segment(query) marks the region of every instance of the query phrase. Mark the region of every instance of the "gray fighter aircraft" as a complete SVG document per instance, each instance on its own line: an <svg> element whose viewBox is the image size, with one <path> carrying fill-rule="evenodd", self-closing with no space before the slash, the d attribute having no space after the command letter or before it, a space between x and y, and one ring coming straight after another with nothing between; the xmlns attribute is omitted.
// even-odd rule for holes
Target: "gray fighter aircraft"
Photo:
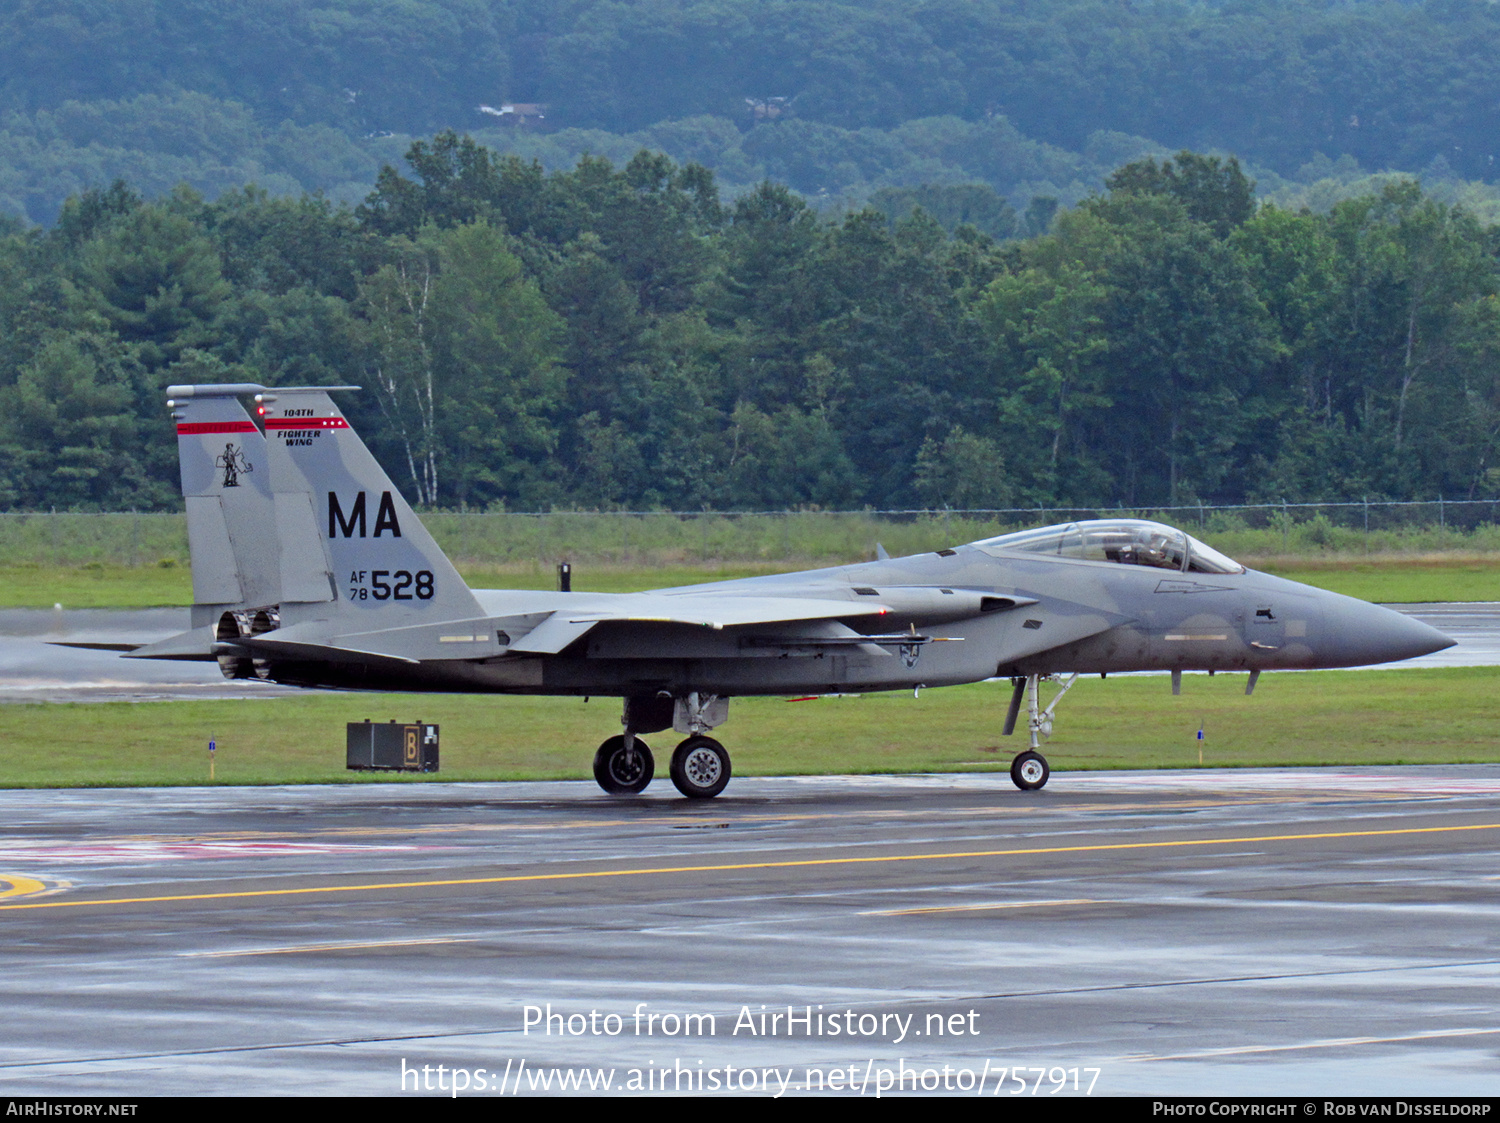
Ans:
<svg viewBox="0 0 1500 1123"><path fill-rule="evenodd" d="M898 690L1007 678L1014 684L1003 732L1012 734L1025 705L1030 744L1013 759L1010 777L1023 790L1042 788L1050 773L1038 743L1050 732L1057 703L1081 674L1168 670L1176 694L1182 670L1248 671L1248 694L1263 670L1345 667L1405 659L1449 647L1454 642L1429 626L1384 608L1247 569L1176 528L1135 518L1085 521L1014 533L930 553L796 573L624 594L469 589L334 404L329 389L228 385L171 386L168 405L176 419L191 552L194 602L190 632L129 652L129 657L217 660L225 676L308 686L384 690L614 696L624 698L623 732L604 741L594 756L594 777L611 794L640 793L656 767L643 736L670 729L686 735L671 755L671 781L688 798L712 798L730 780L731 757L709 733L727 719L730 697ZM1061 687L1044 708L1039 685L1049 679ZM253 397L258 421L241 404Z"/></svg>

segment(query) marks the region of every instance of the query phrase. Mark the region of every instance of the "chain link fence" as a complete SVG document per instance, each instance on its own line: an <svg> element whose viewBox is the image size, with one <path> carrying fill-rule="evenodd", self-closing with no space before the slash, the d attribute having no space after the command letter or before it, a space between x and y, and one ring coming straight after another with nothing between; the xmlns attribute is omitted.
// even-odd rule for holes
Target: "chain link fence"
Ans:
<svg viewBox="0 0 1500 1123"><path fill-rule="evenodd" d="M442 548L460 565L548 564L565 559L606 564L643 565L702 562L845 562L872 556L877 542L893 555L921 552L1034 526L1094 518L1145 517L1180 526L1232 556L1371 552L1500 551L1500 501L1362 502L1222 506L1200 505L1142 509L1046 508L947 511L905 510L758 512L428 512L421 517ZM188 555L185 516L179 513L0 513L0 566L118 566L187 565Z"/></svg>

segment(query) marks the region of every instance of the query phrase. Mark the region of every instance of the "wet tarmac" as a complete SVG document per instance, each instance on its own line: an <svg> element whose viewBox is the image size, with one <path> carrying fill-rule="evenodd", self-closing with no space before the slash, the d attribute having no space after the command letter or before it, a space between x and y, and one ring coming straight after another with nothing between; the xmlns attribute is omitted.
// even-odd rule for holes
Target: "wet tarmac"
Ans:
<svg viewBox="0 0 1500 1123"><path fill-rule="evenodd" d="M1500 1094L1500 766L1056 774L1044 792L1020 794L1001 776L740 779L711 805L678 799L666 785L643 799L613 800L586 783L0 792L0 996L8 1030L0 1039L0 1092L10 1095L291 1094L449 1094L462 1071L465 1095L531 1094L577 1081L596 1090L798 1092L995 1094L1432 1095Z"/></svg>
<svg viewBox="0 0 1500 1123"><path fill-rule="evenodd" d="M186 630L189 624L187 609L70 610L0 609L0 702L157 700L255 697L301 692L297 689L256 681L226 681L215 664L123 659L118 653L53 646L58 641L110 643L148 643ZM1438 628L1458 641L1455 648L1399 664L1406 667L1500 666L1500 602L1392 606Z"/></svg>

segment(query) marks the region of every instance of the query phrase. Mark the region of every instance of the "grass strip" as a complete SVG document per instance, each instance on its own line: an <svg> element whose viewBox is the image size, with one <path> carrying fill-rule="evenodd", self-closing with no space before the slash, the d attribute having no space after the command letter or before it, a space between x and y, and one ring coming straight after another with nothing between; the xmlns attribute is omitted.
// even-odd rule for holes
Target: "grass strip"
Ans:
<svg viewBox="0 0 1500 1123"><path fill-rule="evenodd" d="M618 731L619 700L437 695L311 694L301 696L231 701L0 705L0 787L43 787L204 784L208 777L208 739L217 740L216 778L220 784L383 782L344 769L344 723L363 719L440 722L442 733L442 780L587 779L598 742ZM1172 697L1166 675L1082 680L1059 708L1056 734L1044 750L1055 771L1198 767L1220 767L1500 762L1500 667L1266 674L1252 697L1244 697L1244 675L1185 675L1182 696ZM1009 695L1008 683L988 683L909 693L832 697L799 703L773 698L735 699L730 723L717 733L732 753L736 775L840 774L1004 770L1026 740L999 736ZM668 731L646 738L656 752L658 783L664 783L669 753L681 736ZM423 782L403 775L384 782Z"/></svg>

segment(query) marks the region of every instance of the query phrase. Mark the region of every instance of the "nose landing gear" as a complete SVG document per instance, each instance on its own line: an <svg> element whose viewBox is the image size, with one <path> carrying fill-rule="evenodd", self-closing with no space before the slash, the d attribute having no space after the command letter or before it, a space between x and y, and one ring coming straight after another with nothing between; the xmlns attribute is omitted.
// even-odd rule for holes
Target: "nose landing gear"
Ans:
<svg viewBox="0 0 1500 1123"><path fill-rule="evenodd" d="M1010 769L1010 775L1013 782L1018 788L1024 791L1038 790L1045 785L1050 774L1050 769L1044 757L1039 753L1028 750L1017 755L1012 762Z"/></svg>
<svg viewBox="0 0 1500 1123"><path fill-rule="evenodd" d="M1075 673L1065 679L1034 674L1013 679L1014 689L1003 732L1004 736L1013 734L1023 697L1028 707L1029 748L1016 756L1011 764L1010 775L1015 786L1024 791L1038 790L1045 786L1050 775L1048 763L1038 750L1041 738L1051 734L1054 710L1062 698L1080 677ZM1044 677L1051 681L1061 681L1061 687L1046 708L1042 709L1039 702L1039 684Z"/></svg>

